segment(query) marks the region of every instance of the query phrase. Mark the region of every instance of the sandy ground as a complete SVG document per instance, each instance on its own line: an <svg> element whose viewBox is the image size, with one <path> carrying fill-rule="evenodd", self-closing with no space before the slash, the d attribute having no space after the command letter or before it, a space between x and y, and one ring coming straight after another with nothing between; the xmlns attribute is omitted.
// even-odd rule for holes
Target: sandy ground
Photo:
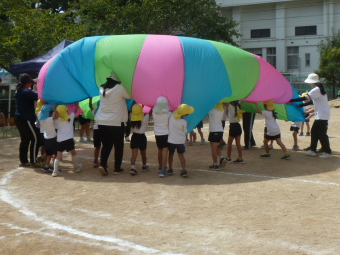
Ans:
<svg viewBox="0 0 340 255"><path fill-rule="evenodd" d="M340 137L339 133L340 121L340 101L336 100L332 103L332 117L329 126L330 141L335 157L328 159L304 156L302 151L292 153L292 161L281 160L282 152L275 143L271 159L260 159L264 122L260 115L256 117L254 132L258 147L244 151L245 165L228 164L224 170L217 172L207 170L211 163L210 146L197 143L187 147L186 157L189 178L184 179L179 176L179 160L175 155L175 175L163 179L158 177L157 151L152 130L148 131L148 160L151 170L133 177L129 173L130 148L126 143L123 167L126 171L120 175L112 175L113 157L110 158L110 175L104 178L92 166L93 147L89 144L77 144L77 150L85 169L80 173L72 173L70 154L64 154L63 176L54 178L38 169L18 168L18 138L0 138L0 255L27 254L58 254L62 255L89 254L213 254L266 255L306 254L329 255L340 254ZM289 149L293 144L289 122L279 121L284 142ZM303 149L309 145L310 137L299 137L299 145ZM205 124L203 132L208 137L208 125ZM236 158L236 151L234 147L232 158ZM140 155L137 159L141 170Z"/></svg>

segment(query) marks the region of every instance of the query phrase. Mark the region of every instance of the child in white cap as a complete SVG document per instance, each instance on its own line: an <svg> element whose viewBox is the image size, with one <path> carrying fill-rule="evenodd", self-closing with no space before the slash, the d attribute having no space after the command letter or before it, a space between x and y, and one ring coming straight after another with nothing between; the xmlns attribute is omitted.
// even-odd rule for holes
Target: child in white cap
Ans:
<svg viewBox="0 0 340 255"><path fill-rule="evenodd" d="M70 152L72 156L72 160L74 168L73 171L76 172L80 172L82 168L82 164L78 162L78 158L76 154L74 139L74 131L73 124L76 112L77 113L79 106L77 102L73 113L68 114L68 110L65 105L61 105L57 106L56 110L58 118L57 143L57 156L54 162L54 169L52 175L54 177L62 174L59 168L59 164L62 159L62 153L65 151Z"/></svg>
<svg viewBox="0 0 340 255"><path fill-rule="evenodd" d="M136 161L138 153L138 149L140 152L143 166L142 167L142 171L148 171L149 169L146 163L147 161L146 153L147 143L147 138L145 134L149 119L149 114L144 115L142 106L138 104L134 104L132 108L131 117L131 129L133 134L131 138L130 147L132 151L131 160L131 166L130 175L137 175L138 173L136 169Z"/></svg>
<svg viewBox="0 0 340 255"><path fill-rule="evenodd" d="M186 133L188 132L187 127L187 122L184 117L194 112L194 108L186 104L180 104L177 109L170 117L169 122L169 134L168 138L169 148L169 172L172 173L173 171L172 165L173 163L173 157L176 150L177 150L178 155L181 165L181 169L180 176L187 177L187 172L186 167L185 156L184 158L185 149ZM162 169L159 177L166 177L167 175L164 169Z"/></svg>
<svg viewBox="0 0 340 255"><path fill-rule="evenodd" d="M157 102L153 110L154 130L156 142L158 150L158 154L159 172L163 170L166 171L166 167L168 155L168 146L169 124L169 120L171 113L169 110L169 105L168 101L166 97L161 96L157 100ZM171 171L168 171L168 174L172 174Z"/></svg>

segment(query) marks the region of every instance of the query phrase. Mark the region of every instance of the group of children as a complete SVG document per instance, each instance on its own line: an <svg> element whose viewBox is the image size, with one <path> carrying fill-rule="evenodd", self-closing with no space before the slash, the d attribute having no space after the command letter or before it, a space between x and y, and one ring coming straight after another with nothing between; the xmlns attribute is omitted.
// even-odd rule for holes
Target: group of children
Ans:
<svg viewBox="0 0 340 255"><path fill-rule="evenodd" d="M132 151L131 160L131 166L130 175L137 175L136 159L139 151L142 159L142 171L148 171L147 158L146 152L147 146L147 138L145 134L151 113L154 121L154 132L158 150L159 176L163 178L173 174L173 160L176 150L181 166L180 176L184 177L188 176L184 154L187 141L187 121L183 118L194 112L194 108L186 104L182 104L171 114L167 98L163 97L159 97L155 106L149 113L143 113L143 106L136 104L132 105L131 118L131 129L132 135L130 143L130 147ZM45 163L42 169L47 172L52 172L52 176L57 176L61 174L59 165L62 158L63 151L71 152L74 168L74 172L79 172L82 168L82 164L78 163L78 159L76 153L74 139L74 121L75 115L78 110L78 103L71 114L68 113L68 109L65 105L61 105L54 107L48 104L43 104L40 111L38 111L38 118L40 125L40 129L44 137L45 159ZM209 139L213 164L208 168L217 171L224 167L228 163L244 163L242 155L241 139L242 129L239 122L242 115L241 107L237 101L224 104L221 100L209 113ZM260 157L265 158L270 158L270 142L275 140L281 148L284 154L281 159L289 160L291 157L285 146L281 140L280 129L276 121L276 117L273 100L269 100L263 103L264 109L261 109L259 105L255 103L258 112L264 116L266 126L265 130L264 141L265 153ZM101 142L96 123L93 128L94 158L93 167L100 167L99 157ZM224 129L222 120L225 113L227 113L229 121L229 133L227 143L227 157L223 156L220 144L223 140ZM301 124L294 121L290 130L293 131L294 143L293 150L298 150L297 137ZM235 140L238 157L234 162L231 158L232 150L232 145ZM206 144L201 130L203 122L196 127L201 137L201 144ZM54 160L53 166L49 166L53 158ZM193 134L189 133L192 140Z"/></svg>

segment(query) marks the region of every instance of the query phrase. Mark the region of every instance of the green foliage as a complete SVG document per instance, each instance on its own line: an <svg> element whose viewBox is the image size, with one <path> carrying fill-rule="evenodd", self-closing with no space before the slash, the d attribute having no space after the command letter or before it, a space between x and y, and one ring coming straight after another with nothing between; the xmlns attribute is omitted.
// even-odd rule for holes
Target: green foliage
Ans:
<svg viewBox="0 0 340 255"><path fill-rule="evenodd" d="M340 88L340 64L339 66L340 60L340 30L337 35L327 39L325 42L321 42L318 47L320 54L320 64L319 69L317 72L320 77L324 78L327 84L332 86L333 90L333 96L335 97L336 91L335 93L335 88Z"/></svg>
<svg viewBox="0 0 340 255"><path fill-rule="evenodd" d="M232 36L240 36L235 29L237 24L233 21L228 19L223 16L219 7L214 0L136 0L132 1L124 0L117 1L103 0L79 0L79 3L73 5L81 19L82 24L87 27L90 35L125 34L178 34L188 36L227 42L233 44Z"/></svg>
<svg viewBox="0 0 340 255"><path fill-rule="evenodd" d="M219 7L214 0L14 0L0 0L0 65L7 68L13 63L29 60L43 54L65 39L74 41L86 36L121 34L168 34L188 36L226 42L233 44L232 36L240 36L235 29L237 24L223 16Z"/></svg>
<svg viewBox="0 0 340 255"><path fill-rule="evenodd" d="M45 53L56 45L61 41L65 39L73 40L77 40L83 37L85 33L84 28L79 24L75 24L69 14L61 13L53 14L48 10L31 8L31 3L28 1L15 2L13 5L8 5L4 12L1 13L3 18L0 22L1 33L0 50L0 65L8 69L11 63L25 61L36 57Z"/></svg>

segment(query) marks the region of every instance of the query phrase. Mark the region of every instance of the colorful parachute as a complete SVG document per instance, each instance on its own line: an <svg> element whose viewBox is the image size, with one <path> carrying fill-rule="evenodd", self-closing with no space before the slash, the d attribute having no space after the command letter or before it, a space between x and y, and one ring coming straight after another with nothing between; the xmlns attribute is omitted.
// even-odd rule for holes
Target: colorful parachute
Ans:
<svg viewBox="0 0 340 255"><path fill-rule="evenodd" d="M288 81L273 67L262 58L227 44L201 39L164 35L118 35L116 36L101 36L84 38L75 42L45 64L39 73L38 86L39 96L51 104L71 103L99 95L98 87L103 84L113 71L117 73L123 85L137 102L150 107L154 106L158 97L163 96L168 98L171 110L176 109L182 103L189 104L195 108L195 112L187 117L189 131L221 100L230 101L241 99L252 102L260 102L270 99L279 104L287 103L293 96L292 88Z"/></svg>

